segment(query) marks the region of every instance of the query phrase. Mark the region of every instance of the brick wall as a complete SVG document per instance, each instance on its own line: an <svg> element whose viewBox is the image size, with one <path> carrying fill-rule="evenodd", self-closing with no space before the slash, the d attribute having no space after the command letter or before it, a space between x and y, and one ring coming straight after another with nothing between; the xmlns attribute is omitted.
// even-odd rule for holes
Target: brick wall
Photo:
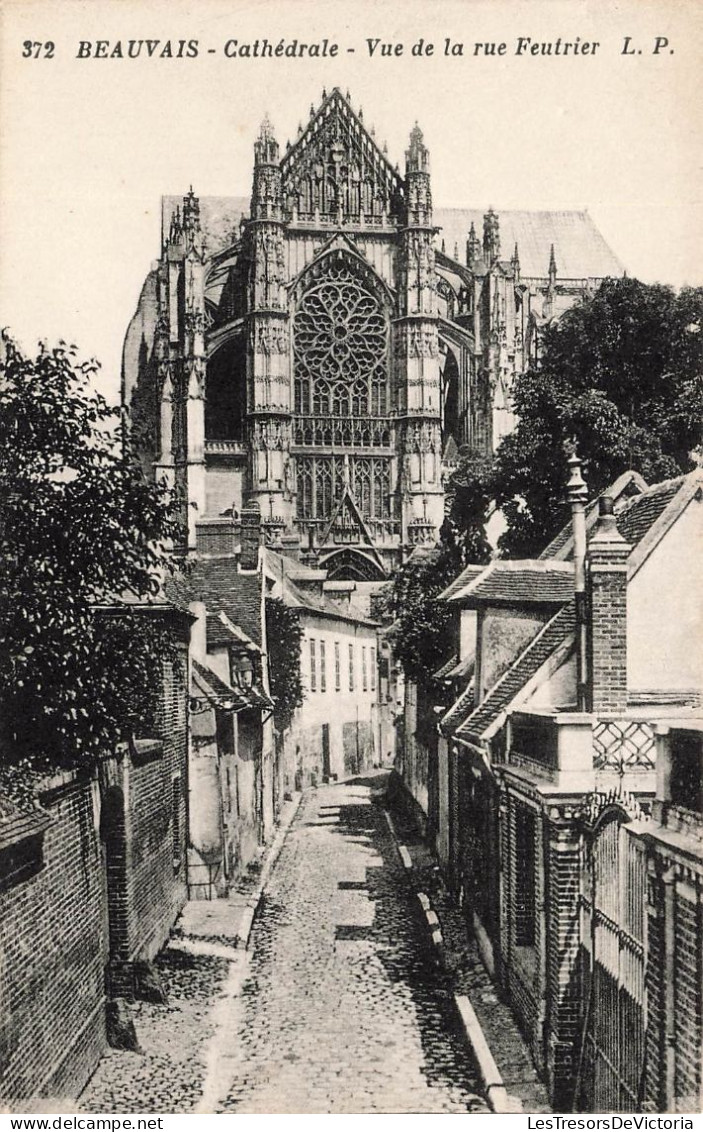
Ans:
<svg viewBox="0 0 703 1132"><path fill-rule="evenodd" d="M34 1097L74 1097L84 1085L105 1049L105 968L116 968L117 980L110 980L112 993L130 992L129 965L135 958L152 958L164 943L185 899L187 712L184 645L181 659L166 670L159 725L160 739L101 762L92 772L65 772L43 785L40 797L50 819L41 841L35 837L32 867L0 878L0 1098L15 1103ZM21 842L9 851L26 853L28 846Z"/></svg>
<svg viewBox="0 0 703 1132"><path fill-rule="evenodd" d="M158 721L159 742L140 749L131 757L125 758L123 768L123 793L126 800L126 892L110 905L111 921L118 915L124 915L124 947L116 958L129 960L153 958L163 945L187 897L186 876L187 706L184 689L186 659L184 655L167 665L164 676L164 691ZM118 986L113 989L118 993L125 988Z"/></svg>
<svg viewBox="0 0 703 1132"><path fill-rule="evenodd" d="M580 861L579 836L573 824L556 824L549 821L547 827L548 834L547 857L547 985L546 994L548 1005L547 1030L547 1066L551 1095L556 1111L569 1111L573 1098L574 1079L578 1054L577 1046L582 1009L579 961L580 930L579 915Z"/></svg>
<svg viewBox="0 0 703 1132"><path fill-rule="evenodd" d="M0 985L3 989L0 1016L0 1096L6 1103L38 1096L74 1096L84 1085L105 1048L104 969L107 958L104 885L99 834L95 825L95 785L68 774L62 786L47 796L45 804L52 820L44 835L42 869L33 876L0 893Z"/></svg>

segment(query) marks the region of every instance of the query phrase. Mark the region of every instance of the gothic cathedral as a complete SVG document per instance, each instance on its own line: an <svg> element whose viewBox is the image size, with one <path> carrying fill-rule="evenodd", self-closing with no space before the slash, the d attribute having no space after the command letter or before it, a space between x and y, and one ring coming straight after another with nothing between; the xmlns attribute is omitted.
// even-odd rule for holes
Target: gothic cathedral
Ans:
<svg viewBox="0 0 703 1132"><path fill-rule="evenodd" d="M245 503L259 502L267 542L342 579L382 580L415 546L434 543L443 518L444 484L463 445L489 452L512 426L510 384L538 349L540 328L621 267L585 212L505 212L433 209L428 152L417 124L411 131L402 174L338 88L333 89L282 153L270 123L265 120L255 145L251 202L235 198L165 198L161 256L146 281L124 345L123 398L146 469L181 488L189 548L211 553L228 550L227 536Z"/></svg>

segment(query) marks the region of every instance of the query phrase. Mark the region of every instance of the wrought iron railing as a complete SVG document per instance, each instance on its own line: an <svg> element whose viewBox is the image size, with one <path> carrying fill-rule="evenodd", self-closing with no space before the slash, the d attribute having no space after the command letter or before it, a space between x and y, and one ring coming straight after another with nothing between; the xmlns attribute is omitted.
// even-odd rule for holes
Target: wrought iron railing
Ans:
<svg viewBox="0 0 703 1132"><path fill-rule="evenodd" d="M621 775L629 771L641 771L655 769L655 741L653 729L649 722L625 719L601 719L594 724L593 735L593 750L594 768L598 770L612 770Z"/></svg>

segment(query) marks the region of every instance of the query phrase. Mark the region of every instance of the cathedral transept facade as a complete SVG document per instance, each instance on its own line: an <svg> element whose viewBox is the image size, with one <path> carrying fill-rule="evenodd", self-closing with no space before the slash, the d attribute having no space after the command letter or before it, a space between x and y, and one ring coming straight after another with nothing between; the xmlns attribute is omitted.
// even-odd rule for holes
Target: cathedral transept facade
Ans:
<svg viewBox="0 0 703 1132"><path fill-rule="evenodd" d="M201 198L191 190L180 200L164 198L161 257L146 281L124 345L123 396L145 466L182 489L189 547L207 552L223 549L218 532L250 502L258 501L268 542L328 571L330 578L382 579L417 546L434 542L443 517L444 484L463 445L488 453L512 426L511 383L538 348L540 328L621 267L586 213L505 213L434 209L429 154L418 125L411 130L402 171L390 160L349 100L336 87L316 108L294 142L281 149L268 119L255 142L251 200Z"/></svg>

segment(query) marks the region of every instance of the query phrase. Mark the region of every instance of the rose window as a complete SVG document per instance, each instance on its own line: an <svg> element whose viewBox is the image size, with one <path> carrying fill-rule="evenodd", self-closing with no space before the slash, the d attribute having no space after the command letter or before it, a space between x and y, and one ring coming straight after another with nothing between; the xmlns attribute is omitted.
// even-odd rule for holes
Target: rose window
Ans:
<svg viewBox="0 0 703 1132"><path fill-rule="evenodd" d="M376 416L386 414L388 406L387 379L387 321L382 302L361 283L348 263L343 260L328 263L323 280L314 283L303 295L294 319L295 406L297 413L327 416Z"/></svg>

